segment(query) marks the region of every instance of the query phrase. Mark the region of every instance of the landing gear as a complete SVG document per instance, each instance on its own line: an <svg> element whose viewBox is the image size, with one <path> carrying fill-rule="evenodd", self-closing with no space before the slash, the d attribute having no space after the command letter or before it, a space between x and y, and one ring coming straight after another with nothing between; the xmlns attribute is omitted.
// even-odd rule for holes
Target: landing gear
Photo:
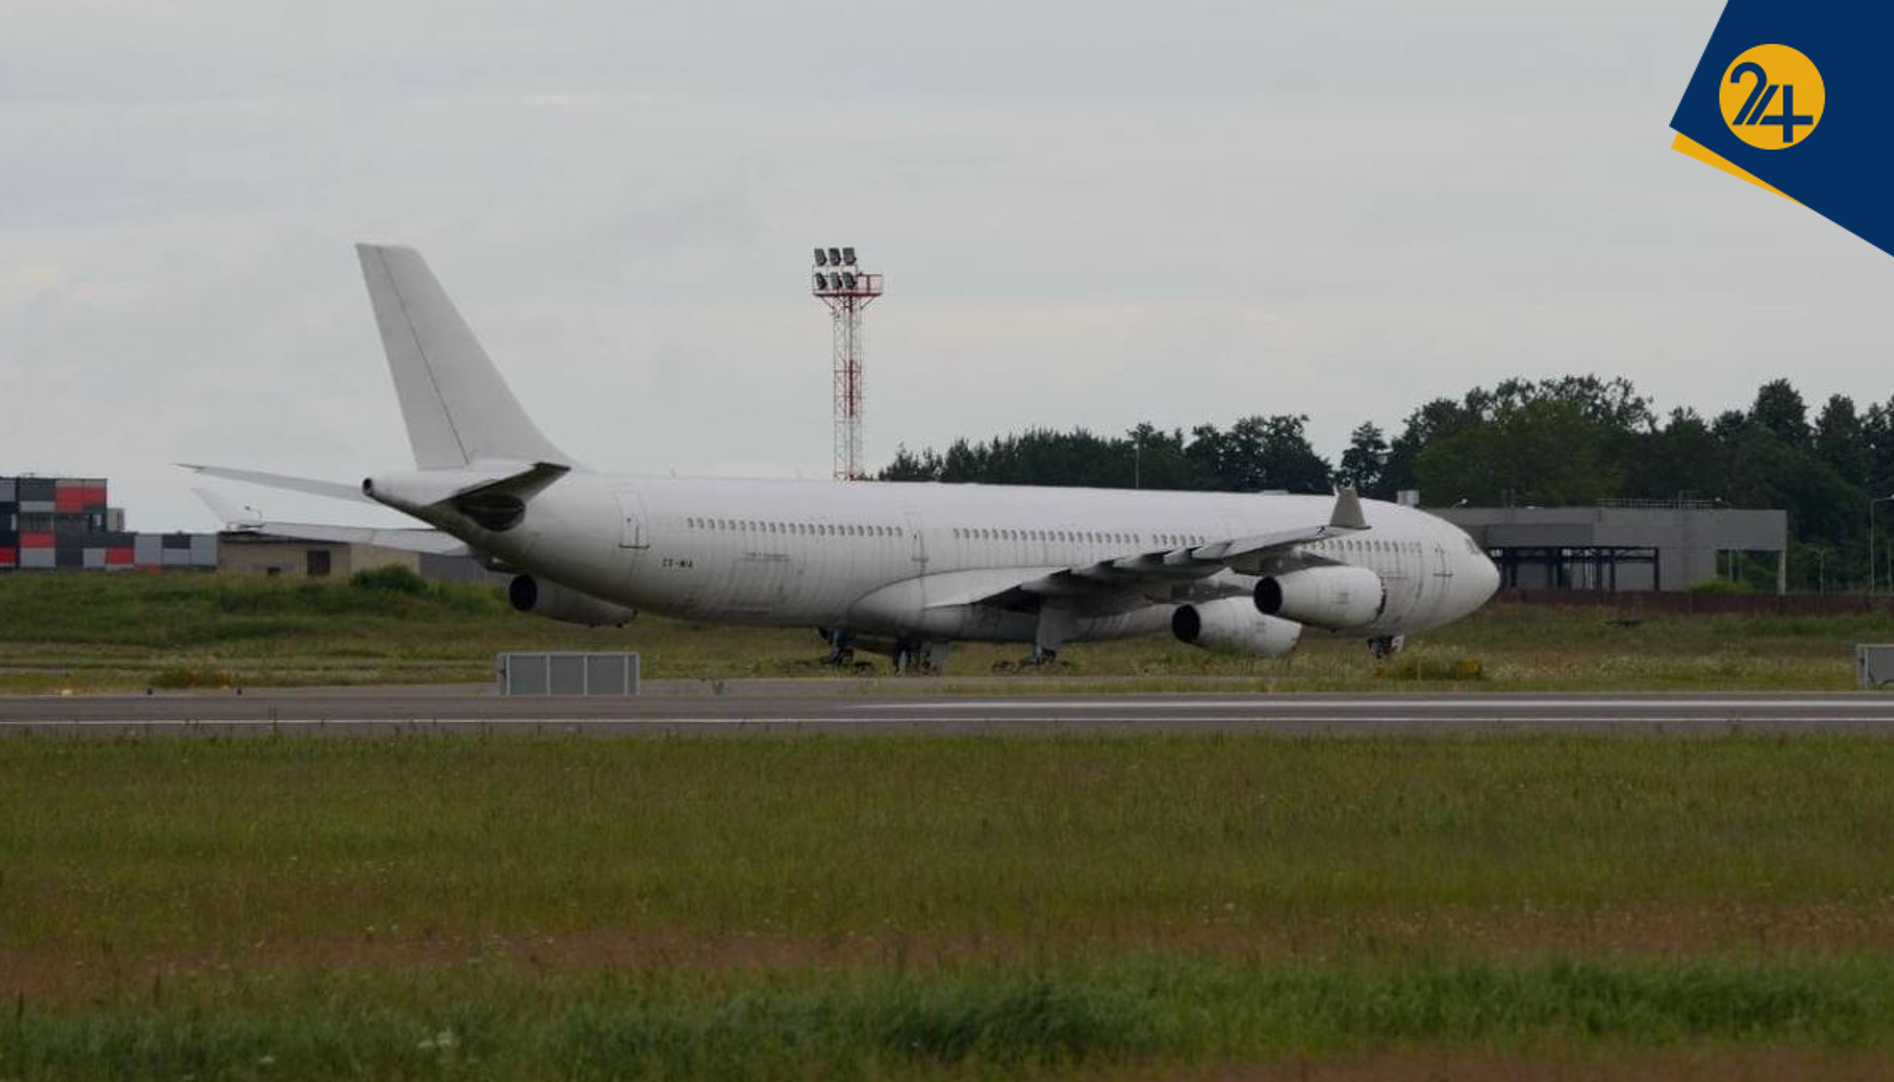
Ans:
<svg viewBox="0 0 1894 1082"><path fill-rule="evenodd" d="M1400 652L1404 645L1404 635L1399 635L1371 638L1366 641L1372 656L1378 660L1387 660Z"/></svg>
<svg viewBox="0 0 1894 1082"><path fill-rule="evenodd" d="M853 635L841 629L817 628L818 631L831 648L823 657L822 664L838 668L846 668L852 666L854 662Z"/></svg>
<svg viewBox="0 0 1894 1082"><path fill-rule="evenodd" d="M896 644L893 656L894 669L898 673L918 672L935 676L943 671L952 644L944 641L904 641Z"/></svg>
<svg viewBox="0 0 1894 1082"><path fill-rule="evenodd" d="M944 670L951 644L945 641L913 639L891 639L872 636L862 637L845 629L833 628L817 628L830 649L821 661L825 665L867 675L876 667L872 662L855 660L860 652L890 657L896 674L913 672L938 673Z"/></svg>
<svg viewBox="0 0 1894 1082"><path fill-rule="evenodd" d="M1019 665L1020 669L1041 668L1055 663L1059 651L1065 643L1076 636L1077 625L1074 613L1068 608L1048 604L1041 607L1035 632L1033 652Z"/></svg>

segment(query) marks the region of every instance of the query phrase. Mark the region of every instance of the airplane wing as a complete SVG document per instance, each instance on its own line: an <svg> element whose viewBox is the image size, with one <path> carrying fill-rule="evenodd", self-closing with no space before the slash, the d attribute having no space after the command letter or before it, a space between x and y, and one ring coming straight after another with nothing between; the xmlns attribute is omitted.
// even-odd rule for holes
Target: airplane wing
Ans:
<svg viewBox="0 0 1894 1082"><path fill-rule="evenodd" d="M1196 600L1226 595L1232 591L1200 582L1228 569L1249 574L1329 562L1326 558L1298 553L1300 547L1369 529L1354 489L1342 488L1327 524L1216 541L1200 545L1149 551L1089 564L1046 571L1036 569L1001 586L990 581L969 584L971 588L928 598L928 608L989 603L1008 608L1033 608L1052 600L1094 613L1121 612L1159 601Z"/></svg>
<svg viewBox="0 0 1894 1082"><path fill-rule="evenodd" d="M269 521L265 519L252 507L239 508L215 494L202 489L192 489L231 532L267 534L302 540L342 543L367 544L404 551L444 555L470 555L470 549L456 538L438 530L419 528L383 528Z"/></svg>
<svg viewBox="0 0 1894 1082"><path fill-rule="evenodd" d="M176 463L175 465L201 474L265 486L357 502L374 503L358 486L341 483L242 469L196 464Z"/></svg>

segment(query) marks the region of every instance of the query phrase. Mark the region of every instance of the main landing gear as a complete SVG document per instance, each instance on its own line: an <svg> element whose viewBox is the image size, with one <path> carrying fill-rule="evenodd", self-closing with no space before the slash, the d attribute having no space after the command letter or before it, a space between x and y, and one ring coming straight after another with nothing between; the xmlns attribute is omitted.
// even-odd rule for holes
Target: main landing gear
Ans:
<svg viewBox="0 0 1894 1082"><path fill-rule="evenodd" d="M854 662L853 635L840 629L818 628L818 632L829 645L831 649L822 657L822 664L837 668L851 667Z"/></svg>
<svg viewBox="0 0 1894 1082"><path fill-rule="evenodd" d="M896 644L892 657L894 668L897 673L917 672L929 675L937 675L943 672L950 649L951 644L944 641L903 641Z"/></svg>
<svg viewBox="0 0 1894 1082"><path fill-rule="evenodd" d="M838 668L865 671L872 667L869 663L856 661L857 650L887 656L892 660L895 673L939 674L944 669L952 643L932 640L865 638L843 629L817 628L830 649L822 660L823 664Z"/></svg>
<svg viewBox="0 0 1894 1082"><path fill-rule="evenodd" d="M1041 606L1035 631L1033 650L1018 666L1022 670L1046 667L1056 663L1058 653L1065 643L1076 637L1077 623L1075 615L1069 608L1048 604Z"/></svg>

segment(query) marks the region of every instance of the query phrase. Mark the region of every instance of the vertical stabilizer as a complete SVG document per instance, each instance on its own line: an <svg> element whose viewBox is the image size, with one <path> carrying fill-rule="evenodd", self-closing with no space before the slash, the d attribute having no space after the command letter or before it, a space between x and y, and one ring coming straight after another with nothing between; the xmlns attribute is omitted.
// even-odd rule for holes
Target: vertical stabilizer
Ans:
<svg viewBox="0 0 1894 1082"><path fill-rule="evenodd" d="M477 459L494 458L573 465L572 459L550 443L526 414L418 252L410 248L360 244L357 250L417 465L422 468L457 467Z"/></svg>

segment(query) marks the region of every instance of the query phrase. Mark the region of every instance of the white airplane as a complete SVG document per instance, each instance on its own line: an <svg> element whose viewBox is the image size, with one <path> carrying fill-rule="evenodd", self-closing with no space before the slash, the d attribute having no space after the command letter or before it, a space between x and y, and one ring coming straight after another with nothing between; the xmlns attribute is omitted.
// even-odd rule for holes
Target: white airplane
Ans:
<svg viewBox="0 0 1894 1082"><path fill-rule="evenodd" d="M1378 655L1398 649L1405 635L1449 624L1477 610L1498 586L1496 567L1460 528L1413 508L1362 499L1346 488L1333 497L952 484L670 478L595 472L554 446L528 417L417 251L405 247L359 245L357 250L417 466L374 475L355 486L222 467L186 466L204 474L386 505L429 524L432 530L382 530L264 521L252 511L213 502L232 527L324 540L357 540L428 552L473 554L494 568L516 572L508 593L515 609L587 625L622 625L642 609L689 620L821 629L838 663L860 648L938 670L951 642L981 641L1031 644L1031 661L1047 661L1068 644L1169 632L1194 647L1266 657L1287 656L1307 629L1363 638Z"/></svg>

